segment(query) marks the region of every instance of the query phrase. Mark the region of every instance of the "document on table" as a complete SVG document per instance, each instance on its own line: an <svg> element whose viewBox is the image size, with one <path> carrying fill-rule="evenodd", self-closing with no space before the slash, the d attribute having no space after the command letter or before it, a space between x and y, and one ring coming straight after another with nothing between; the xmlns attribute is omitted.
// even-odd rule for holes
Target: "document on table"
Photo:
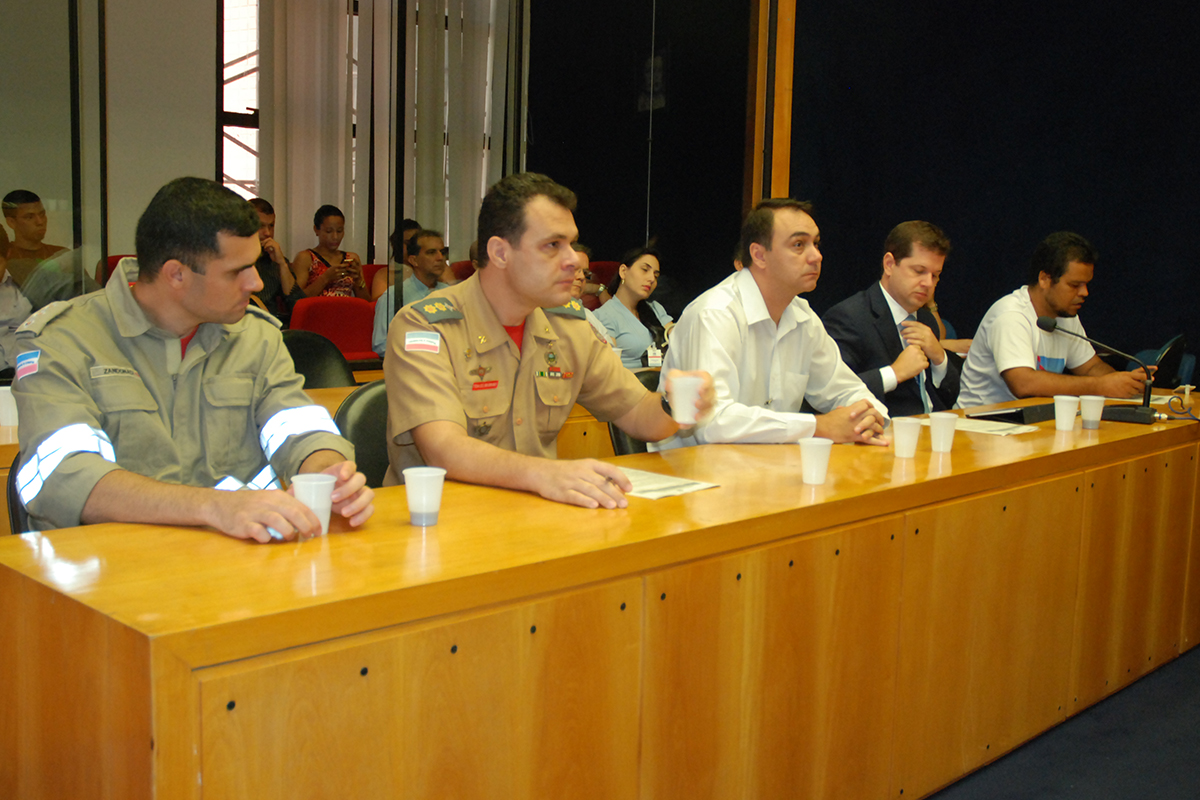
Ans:
<svg viewBox="0 0 1200 800"><path fill-rule="evenodd" d="M649 499L657 499L684 494L709 488L716 488L718 484L703 482L623 467L622 472L629 478L633 485L633 490L627 495Z"/></svg>
<svg viewBox="0 0 1200 800"><path fill-rule="evenodd" d="M979 418L960 417L956 425L956 430L1002 436L1032 432L1039 429L1035 426L1014 424ZM922 420L922 424L928 426L931 422L927 418Z"/></svg>

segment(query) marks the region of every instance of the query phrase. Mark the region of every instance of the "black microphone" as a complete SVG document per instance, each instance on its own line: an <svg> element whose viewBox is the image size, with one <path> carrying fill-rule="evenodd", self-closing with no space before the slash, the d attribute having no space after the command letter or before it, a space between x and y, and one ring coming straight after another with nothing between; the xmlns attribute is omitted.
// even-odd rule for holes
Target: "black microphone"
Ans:
<svg viewBox="0 0 1200 800"><path fill-rule="evenodd" d="M1152 374L1150 369L1144 362L1132 355L1125 353L1084 335L1065 329L1058 328L1057 318L1052 316L1039 316L1036 323L1038 328L1049 333L1059 332L1077 337L1105 350L1139 364L1147 376L1142 405L1138 406L1125 405L1105 407L1102 418L1107 420L1149 424L1155 422L1155 412L1150 408Z"/></svg>

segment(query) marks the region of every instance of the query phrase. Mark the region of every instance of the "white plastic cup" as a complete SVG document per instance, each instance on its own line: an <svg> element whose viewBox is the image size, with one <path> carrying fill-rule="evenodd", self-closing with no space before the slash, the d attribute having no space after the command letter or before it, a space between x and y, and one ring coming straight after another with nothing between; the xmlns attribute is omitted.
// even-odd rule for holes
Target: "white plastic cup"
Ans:
<svg viewBox="0 0 1200 800"><path fill-rule="evenodd" d="M802 483L813 485L820 485L825 484L833 440L825 438L806 438L799 441L802 463Z"/></svg>
<svg viewBox="0 0 1200 800"><path fill-rule="evenodd" d="M934 412L929 415L931 439L931 450L936 453L947 453L951 451L958 418L958 415L951 412Z"/></svg>
<svg viewBox="0 0 1200 800"><path fill-rule="evenodd" d="M331 512L331 495L334 489L336 481L336 476L320 473L307 473L294 476L291 483L295 497L314 512L321 523L321 535L327 535L328 531Z"/></svg>
<svg viewBox="0 0 1200 800"><path fill-rule="evenodd" d="M696 424L696 407L703 384L703 378L695 376L678 376L671 379L668 400L674 421L683 426L689 426Z"/></svg>
<svg viewBox="0 0 1200 800"><path fill-rule="evenodd" d="M410 524L422 527L437 525L446 469L434 467L411 467L403 470L403 473L410 516Z"/></svg>
<svg viewBox="0 0 1200 800"><path fill-rule="evenodd" d="M909 459L914 458L922 424L921 420L911 417L897 417L892 419L894 453L896 458Z"/></svg>
<svg viewBox="0 0 1200 800"><path fill-rule="evenodd" d="M1079 398L1071 395L1054 395L1055 415L1055 429L1061 431L1069 431L1073 429L1076 415L1079 408Z"/></svg>
<svg viewBox="0 0 1200 800"><path fill-rule="evenodd" d="M0 387L0 426L18 426L18 412L14 397L13 398L11 387Z"/></svg>
<svg viewBox="0 0 1200 800"><path fill-rule="evenodd" d="M1098 429L1099 427L1105 403L1105 399L1103 396L1085 395L1079 398L1083 429Z"/></svg>

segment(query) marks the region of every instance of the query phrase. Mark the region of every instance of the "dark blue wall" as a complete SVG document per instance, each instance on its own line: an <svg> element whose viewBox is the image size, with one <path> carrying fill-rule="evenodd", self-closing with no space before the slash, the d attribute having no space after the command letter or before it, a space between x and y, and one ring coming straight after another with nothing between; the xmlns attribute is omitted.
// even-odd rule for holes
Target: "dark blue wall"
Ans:
<svg viewBox="0 0 1200 800"><path fill-rule="evenodd" d="M1083 320L1091 335L1131 350L1155 346L1181 330L1200 350L1200 326L1193 311L1197 295L1195 232L1200 218L1200 4L1168 0L1139 6L1102 0L1087 4L872 1L835 3L799 0L792 153L792 195L814 201L826 255L824 276L809 300L820 311L876 278L884 235L895 223L916 217L942 225L955 244L937 297L944 314L969 335L992 301L1025 281L1029 254L1040 238L1057 229L1073 229L1090 238L1102 254ZM581 236L611 259L645 235L646 113L635 110L643 63L649 52L650 3L639 0L579 4L534 0L532 18L529 167L552 175L578 192ZM658 0L659 52L667 57L667 108L656 113L651 227L667 250L664 267L696 294L726 274L740 224L749 3L698 0Z"/></svg>

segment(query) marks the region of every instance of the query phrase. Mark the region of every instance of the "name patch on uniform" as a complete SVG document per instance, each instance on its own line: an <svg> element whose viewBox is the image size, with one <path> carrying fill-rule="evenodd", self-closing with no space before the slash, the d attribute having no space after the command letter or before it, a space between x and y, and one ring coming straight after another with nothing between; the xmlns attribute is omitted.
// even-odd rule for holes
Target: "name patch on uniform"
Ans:
<svg viewBox="0 0 1200 800"><path fill-rule="evenodd" d="M493 389L498 387L498 381L494 380L490 381L475 382L472 387L474 391Z"/></svg>
<svg viewBox="0 0 1200 800"><path fill-rule="evenodd" d="M23 353L17 356L15 366L15 378L19 379L36 373L39 368L40 350L36 350Z"/></svg>
<svg viewBox="0 0 1200 800"><path fill-rule="evenodd" d="M126 367L116 366L94 366L90 368L90 377L93 379L112 376L120 376L139 377L138 372L134 369Z"/></svg>
<svg viewBox="0 0 1200 800"><path fill-rule="evenodd" d="M405 332L405 351L423 351L433 353L440 353L440 335L436 332L414 331Z"/></svg>

